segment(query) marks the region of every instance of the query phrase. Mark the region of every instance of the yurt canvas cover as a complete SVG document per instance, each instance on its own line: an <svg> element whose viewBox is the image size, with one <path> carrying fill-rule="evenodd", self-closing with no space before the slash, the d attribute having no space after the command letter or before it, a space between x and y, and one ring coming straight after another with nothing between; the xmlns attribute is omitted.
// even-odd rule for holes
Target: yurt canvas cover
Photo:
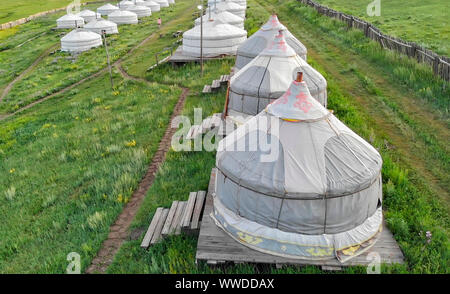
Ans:
<svg viewBox="0 0 450 294"><path fill-rule="evenodd" d="M167 0L155 0L155 2L156 2L161 6L159 7L163 8L169 7L169 4Z"/></svg>
<svg viewBox="0 0 450 294"><path fill-rule="evenodd" d="M229 24L225 24L218 20L214 20L203 24L203 56L208 57L223 55L235 55L238 46L246 40L247 32L234 26ZM187 31L183 35L183 54L196 57L200 56L200 34L201 26L195 26L195 27Z"/></svg>
<svg viewBox="0 0 450 294"><path fill-rule="evenodd" d="M292 80L299 70L304 73L304 78L307 83L312 96L326 107L327 103L327 84L325 78L302 59L296 53L286 42L282 30L273 40L272 43L255 58L231 78L229 93L228 113L235 116L244 115L256 115L265 108L268 104L281 96L288 88Z"/></svg>
<svg viewBox="0 0 450 294"><path fill-rule="evenodd" d="M151 11L150 7L134 5L131 6L127 8L128 11L136 13L136 14L138 17L139 18L146 17L151 15Z"/></svg>
<svg viewBox="0 0 450 294"><path fill-rule="evenodd" d="M102 31L105 30L107 35L108 34L117 34L118 32L117 24L113 22L104 19L100 19L92 21L85 25L85 29L102 35Z"/></svg>
<svg viewBox="0 0 450 294"><path fill-rule="evenodd" d="M382 224L382 183L381 174L382 160L378 151L352 131L310 96L306 82L294 82L285 94L260 113L220 141L216 159L217 172L213 216L218 226L242 244L263 252L290 258L311 259L327 259L335 257L342 261L354 256L373 245ZM258 138L258 142L269 142L271 148L250 145L252 138ZM245 146L241 150L235 146Z"/></svg>
<svg viewBox="0 0 450 294"><path fill-rule="evenodd" d="M122 0L124 1L119 2L119 8L122 10L128 10L129 7L134 5L134 2L132 1L126 0Z"/></svg>
<svg viewBox="0 0 450 294"><path fill-rule="evenodd" d="M57 28L63 29L72 28L83 27L84 25L84 20L83 18L73 14L67 14L57 19Z"/></svg>
<svg viewBox="0 0 450 294"><path fill-rule="evenodd" d="M224 1L216 4L211 4L211 7L216 9L219 11L228 11L242 18L245 18L246 8L247 7L240 6L240 5L230 1Z"/></svg>
<svg viewBox="0 0 450 294"><path fill-rule="evenodd" d="M92 48L97 47L102 45L102 40L100 35L96 33L82 29L76 29L61 38L61 51L77 52L86 51Z"/></svg>
<svg viewBox="0 0 450 294"><path fill-rule="evenodd" d="M245 0L229 0L227 1L233 2L245 8L247 7L247 1ZM208 0L208 6L214 7L214 5L219 3L223 1L224 0Z"/></svg>
<svg viewBox="0 0 450 294"><path fill-rule="evenodd" d="M97 12L101 14L102 15L107 15L115 11L120 9L116 6L109 3L97 8Z"/></svg>
<svg viewBox="0 0 450 294"><path fill-rule="evenodd" d="M244 29L244 19L238 16L227 11L218 11L212 10L210 15L209 11L203 16L202 17L204 23L208 22L211 19L215 20L219 20L224 23L230 24L242 29ZM195 25L200 25L201 19L200 17L195 20Z"/></svg>
<svg viewBox="0 0 450 294"><path fill-rule="evenodd" d="M86 23L90 22L98 18L102 18L101 17L100 13L97 13L93 11L86 9L81 11L77 14L77 15L83 18Z"/></svg>
<svg viewBox="0 0 450 294"><path fill-rule="evenodd" d="M141 5L146 6L150 8L152 13L155 12L161 11L160 10L160 4L156 3L158 2L150 1L144 1L144 4Z"/></svg>
<svg viewBox="0 0 450 294"><path fill-rule="evenodd" d="M282 30L284 34L287 44L294 49L294 50L299 56L305 60L307 55L307 50L305 46L289 32L284 25L279 22L277 15L274 14L270 17L268 22L262 26L259 30L249 37L247 41L242 44L238 49L235 65L236 69L241 69L253 59L267 47L280 30Z"/></svg>
<svg viewBox="0 0 450 294"><path fill-rule="evenodd" d="M138 22L138 18L136 14L132 12L128 11L125 11L120 10L112 12L108 16L108 20L109 20L117 24L137 24Z"/></svg>

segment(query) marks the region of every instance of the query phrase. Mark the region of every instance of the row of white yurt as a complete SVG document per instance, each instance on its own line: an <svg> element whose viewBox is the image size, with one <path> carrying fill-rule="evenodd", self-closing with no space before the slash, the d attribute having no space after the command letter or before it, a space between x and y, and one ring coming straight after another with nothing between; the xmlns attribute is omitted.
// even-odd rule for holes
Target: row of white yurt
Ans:
<svg viewBox="0 0 450 294"><path fill-rule="evenodd" d="M244 19L238 16L227 11L210 10L212 11L208 11L201 19L200 17L195 20L195 25L200 25L202 19L205 24L208 20L219 20L223 22L228 24L233 25L239 28L244 29Z"/></svg>
<svg viewBox="0 0 450 294"><path fill-rule="evenodd" d="M235 55L239 45L247 39L247 32L244 30L232 25L223 22L219 20L209 20L203 24L203 38L202 45L203 49L202 52L203 56L208 57L223 55ZM201 34L201 26L195 26L195 27L187 31L183 34L183 41L182 50L184 55L198 57L200 56Z"/></svg>
<svg viewBox="0 0 450 294"><path fill-rule="evenodd" d="M92 48L97 47L102 45L102 40L101 36L97 33L79 28L81 29L75 29L68 33L68 34L61 38L61 51L76 52L80 52L88 50Z"/></svg>

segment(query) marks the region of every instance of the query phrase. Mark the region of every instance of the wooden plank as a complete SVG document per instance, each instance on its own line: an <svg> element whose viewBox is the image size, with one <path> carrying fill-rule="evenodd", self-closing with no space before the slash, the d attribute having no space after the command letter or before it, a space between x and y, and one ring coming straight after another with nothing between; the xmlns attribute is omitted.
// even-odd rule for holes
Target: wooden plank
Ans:
<svg viewBox="0 0 450 294"><path fill-rule="evenodd" d="M192 216L196 198L197 192L190 192L190 193L184 212L181 224L181 228L184 229L189 228Z"/></svg>
<svg viewBox="0 0 450 294"><path fill-rule="evenodd" d="M162 238L161 233L162 229L168 214L169 210L169 209L166 208L162 210L161 215L158 222L151 240L150 244L154 244L156 243Z"/></svg>
<svg viewBox="0 0 450 294"><path fill-rule="evenodd" d="M190 229L193 230L198 230L199 228L199 222L205 201L206 191L198 191L196 199L195 206L193 213Z"/></svg>
<svg viewBox="0 0 450 294"><path fill-rule="evenodd" d="M163 236L163 237L170 234L171 233L170 228L174 218L175 214L179 201L173 201L172 204L165 222L161 233Z"/></svg>
<svg viewBox="0 0 450 294"><path fill-rule="evenodd" d="M218 88L220 88L221 85L219 80L213 80L211 87L212 90L214 90Z"/></svg>
<svg viewBox="0 0 450 294"><path fill-rule="evenodd" d="M376 252L380 255L382 263L404 263L404 256L394 238L383 222L383 231L379 234L377 242L370 248L366 251L342 264L337 258L322 260L306 260L290 258L285 258L260 252L252 249L236 241L216 225L210 216L213 206L212 192L214 192L215 176L215 169L213 169L205 202L205 206L201 223L197 247L196 260L211 261L228 261L236 263L258 263L278 265L314 265L323 267L326 270L337 270L342 267L349 266L360 265L364 266L370 263L372 259L368 259L368 254L372 252Z"/></svg>
<svg viewBox="0 0 450 294"><path fill-rule="evenodd" d="M186 202L184 201L179 201L172 223L169 230L170 230L171 233L175 233L177 226L181 221L181 217L183 212L183 206L184 206Z"/></svg>
<svg viewBox="0 0 450 294"><path fill-rule="evenodd" d="M176 225L175 229L174 234L177 235L181 234L181 225L182 219L186 205L187 202L185 201L179 203L179 208L181 205L179 217L177 219Z"/></svg>
<svg viewBox="0 0 450 294"><path fill-rule="evenodd" d="M161 213L163 209L162 207L158 207L154 215L147 231L141 244L141 247L147 249L149 246L156 227L161 215Z"/></svg>

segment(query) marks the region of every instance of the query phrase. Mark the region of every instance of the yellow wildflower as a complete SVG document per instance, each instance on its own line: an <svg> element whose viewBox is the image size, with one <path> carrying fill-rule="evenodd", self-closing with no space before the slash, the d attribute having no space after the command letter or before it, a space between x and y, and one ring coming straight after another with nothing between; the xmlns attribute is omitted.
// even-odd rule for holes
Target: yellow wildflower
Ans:
<svg viewBox="0 0 450 294"><path fill-rule="evenodd" d="M134 139L131 141L126 143L125 145L128 147L132 147L136 146L136 141Z"/></svg>

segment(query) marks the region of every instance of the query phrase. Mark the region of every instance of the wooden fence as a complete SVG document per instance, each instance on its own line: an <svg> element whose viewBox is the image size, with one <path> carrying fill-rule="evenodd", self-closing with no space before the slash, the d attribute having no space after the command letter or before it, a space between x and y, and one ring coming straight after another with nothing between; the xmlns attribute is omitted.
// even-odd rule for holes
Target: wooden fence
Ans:
<svg viewBox="0 0 450 294"><path fill-rule="evenodd" d="M425 48L413 42L408 42L401 39L384 34L376 27L370 23L353 16L332 9L310 0L296 0L302 3L310 6L317 10L317 12L323 15L341 20L341 21L346 23L350 28L355 28L364 32L365 36L379 43L381 47L398 52L412 58L415 58L418 62L425 63L431 66L435 75L439 76L446 81L450 81L450 58L444 56L440 56L432 51Z"/></svg>

